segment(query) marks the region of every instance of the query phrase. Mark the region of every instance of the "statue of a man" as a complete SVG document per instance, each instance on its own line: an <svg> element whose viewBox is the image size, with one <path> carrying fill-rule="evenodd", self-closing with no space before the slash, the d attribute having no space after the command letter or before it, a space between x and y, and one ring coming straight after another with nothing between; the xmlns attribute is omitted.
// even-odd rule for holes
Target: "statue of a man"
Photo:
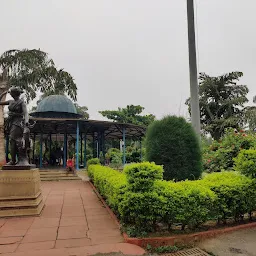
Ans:
<svg viewBox="0 0 256 256"><path fill-rule="evenodd" d="M6 121L5 129L9 135L10 141L11 157L11 161L6 165L29 166L27 151L29 146L29 118L28 114L27 107L23 99L19 98L23 91L16 87L11 87L9 91L10 94L14 100L2 101L1 100L3 96L9 92L6 91L0 95L0 105L8 105L9 112L8 113L8 117ZM18 158L18 162L16 162L16 157Z"/></svg>

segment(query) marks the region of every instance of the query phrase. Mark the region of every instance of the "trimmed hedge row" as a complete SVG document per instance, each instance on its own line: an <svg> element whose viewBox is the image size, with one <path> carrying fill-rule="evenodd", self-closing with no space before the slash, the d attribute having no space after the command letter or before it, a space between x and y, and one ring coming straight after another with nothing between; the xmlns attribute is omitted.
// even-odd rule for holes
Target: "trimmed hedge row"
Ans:
<svg viewBox="0 0 256 256"><path fill-rule="evenodd" d="M172 182L162 180L163 167L150 163L142 163L129 165L125 167L124 174L110 168L96 165L89 166L89 175L102 196L106 199L111 208L118 214L123 224L127 226L134 226L141 230L150 231L156 227L159 223L167 225L170 230L173 224L181 224L183 230L186 227L193 230L209 220L214 219L225 222L229 218L233 218L237 220L247 213L251 214L256 208L256 185L255 181L235 172L227 172L215 173L207 175L201 180L195 181Z"/></svg>
<svg viewBox="0 0 256 256"><path fill-rule="evenodd" d="M92 180L95 186L103 197L105 198L108 204L115 212L118 210L118 206L123 189L127 186L126 176L118 171L112 169L108 167L106 167L99 165L90 165L88 169L88 174L89 176Z"/></svg>

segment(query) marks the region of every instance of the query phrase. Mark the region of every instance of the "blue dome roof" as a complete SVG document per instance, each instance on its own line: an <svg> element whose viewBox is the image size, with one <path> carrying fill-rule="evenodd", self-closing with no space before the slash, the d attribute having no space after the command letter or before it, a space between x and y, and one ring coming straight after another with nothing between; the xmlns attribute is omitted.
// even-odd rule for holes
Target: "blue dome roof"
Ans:
<svg viewBox="0 0 256 256"><path fill-rule="evenodd" d="M72 101L65 96L63 95L51 95L45 98L38 104L36 112L30 114L33 116L42 117L61 117L59 118L66 117L78 117L77 111L75 106Z"/></svg>

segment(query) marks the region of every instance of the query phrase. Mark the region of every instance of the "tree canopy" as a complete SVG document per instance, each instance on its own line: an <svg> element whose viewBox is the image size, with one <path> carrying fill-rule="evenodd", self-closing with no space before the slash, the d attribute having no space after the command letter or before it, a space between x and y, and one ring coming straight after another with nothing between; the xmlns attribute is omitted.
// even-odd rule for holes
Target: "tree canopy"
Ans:
<svg viewBox="0 0 256 256"><path fill-rule="evenodd" d="M155 119L155 116L151 114L147 115L142 115L142 113L144 109L145 108L139 105L127 105L127 107L125 108L118 108L118 110L111 110L99 111L100 114L105 117L115 122L126 123L131 123L131 124L147 126L152 123Z"/></svg>
<svg viewBox="0 0 256 256"><path fill-rule="evenodd" d="M232 72L216 77L212 77L204 73L200 73L199 80L199 100L201 121L202 129L206 132L210 133L213 138L219 140L223 133L224 133L225 129L229 127L238 128L243 125L243 121L242 117L244 113L243 111L244 105L248 101L247 97L248 89L246 85L238 85L237 83L242 76L243 76L243 72ZM186 102L189 108L190 113L190 98Z"/></svg>
<svg viewBox="0 0 256 256"><path fill-rule="evenodd" d="M67 72L62 69L57 69L55 65L53 60L48 57L48 54L40 50L33 49L31 50L27 49L19 50L15 49L4 52L0 57L0 75L1 81L5 81L5 85L3 89L5 90L12 85L19 87L25 91L27 100L29 101L35 98L38 92L45 94L51 94L52 91L60 93L64 93L71 97L74 100L76 100L77 92L77 87L72 76Z"/></svg>
<svg viewBox="0 0 256 256"><path fill-rule="evenodd" d="M81 116L85 119L89 119L89 113L86 111L88 111L88 107L84 106L81 106L76 103L74 104L77 110L77 113L81 115L83 115Z"/></svg>

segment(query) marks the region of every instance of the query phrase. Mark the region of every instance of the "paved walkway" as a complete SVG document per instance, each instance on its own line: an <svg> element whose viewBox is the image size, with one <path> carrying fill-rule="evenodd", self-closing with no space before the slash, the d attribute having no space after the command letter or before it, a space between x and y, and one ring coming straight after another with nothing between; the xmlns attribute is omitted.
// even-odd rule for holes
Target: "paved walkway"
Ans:
<svg viewBox="0 0 256 256"><path fill-rule="evenodd" d="M93 191L88 182L84 181L62 181L60 182L42 182L42 189L45 202L45 207L40 217L15 218L7 219L0 219L0 251L1 255L18 256L28 256L32 255L43 256L59 256L90 255L98 253L121 252L125 254L141 255L145 251L139 247L132 245L123 243L123 238L116 224Z"/></svg>
<svg viewBox="0 0 256 256"><path fill-rule="evenodd" d="M215 238L204 241L199 244L199 247L206 250L207 251L212 253L217 256L256 256L256 229L254 228L255 229L250 229L237 231L227 234L219 236Z"/></svg>

